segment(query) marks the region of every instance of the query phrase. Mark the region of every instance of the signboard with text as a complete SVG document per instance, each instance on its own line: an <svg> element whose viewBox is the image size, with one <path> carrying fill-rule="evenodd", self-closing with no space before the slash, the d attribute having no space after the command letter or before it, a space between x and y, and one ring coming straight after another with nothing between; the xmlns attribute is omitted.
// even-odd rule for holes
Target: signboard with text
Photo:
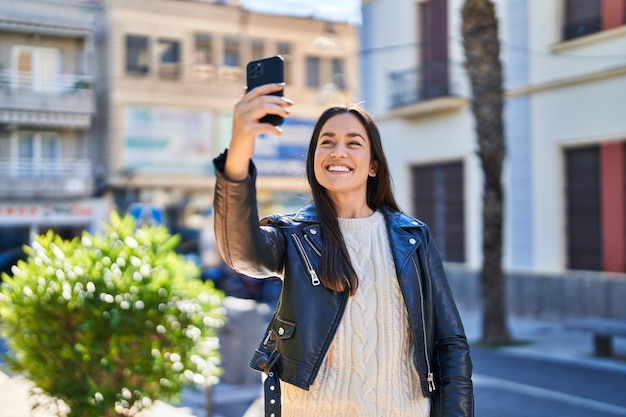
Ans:
<svg viewBox="0 0 626 417"><path fill-rule="evenodd" d="M199 173L208 172L211 168L213 118L211 111L177 108L129 106L124 109L122 133L123 139L123 167L138 172L150 171L154 172Z"/></svg>
<svg viewBox="0 0 626 417"><path fill-rule="evenodd" d="M79 202L29 203L0 203L0 225L13 224L32 224L49 223L58 224L58 222L75 223L93 222L104 218L106 212L106 208L104 202L99 200L87 200Z"/></svg>

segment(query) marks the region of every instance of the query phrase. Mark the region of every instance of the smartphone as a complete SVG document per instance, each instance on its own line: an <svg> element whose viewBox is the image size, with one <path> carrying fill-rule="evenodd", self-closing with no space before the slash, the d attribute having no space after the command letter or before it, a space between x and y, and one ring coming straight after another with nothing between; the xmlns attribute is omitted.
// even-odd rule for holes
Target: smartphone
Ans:
<svg viewBox="0 0 626 417"><path fill-rule="evenodd" d="M278 55L249 62L246 67L246 79L248 91L265 84L278 83L284 82L284 61L282 56ZM279 127L283 122L283 117L276 115L267 115L258 120L262 123L269 123ZM283 96L283 89L272 95Z"/></svg>

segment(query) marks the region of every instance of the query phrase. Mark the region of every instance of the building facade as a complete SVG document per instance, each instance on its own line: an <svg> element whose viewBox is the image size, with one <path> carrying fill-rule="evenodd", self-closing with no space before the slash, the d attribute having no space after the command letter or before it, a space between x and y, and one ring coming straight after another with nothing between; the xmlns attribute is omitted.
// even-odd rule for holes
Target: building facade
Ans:
<svg viewBox="0 0 626 417"><path fill-rule="evenodd" d="M51 229L65 237L74 237L84 230L94 231L107 211L106 201L101 195L104 178L93 163L98 138L93 135L93 125L96 114L94 79L99 76L95 51L102 40L103 27L98 24L102 15L102 3L91 1L60 1L21 0L0 2L0 255L20 252L21 245L29 243L31 235Z"/></svg>
<svg viewBox="0 0 626 417"><path fill-rule="evenodd" d="M358 86L358 28L352 24L302 17L271 15L246 10L238 1L174 0L13 0L0 4L0 226L0 252L29 243L31 235L53 229L67 238L79 235L82 230L95 230L112 210L131 213L140 220L161 223L190 241L190 251L197 253L198 234L202 230L212 230L209 224L215 178L211 161L229 145L233 106L245 90L245 64L251 60L280 54L285 60L286 95L296 103L280 137L266 135L258 140L255 158L259 172L258 187L262 213L288 210L308 199L304 176L304 156L314 121L327 104L353 102Z"/></svg>
<svg viewBox="0 0 626 417"><path fill-rule="evenodd" d="M108 32L106 124L107 148L103 150L111 193L116 206L123 211L132 204L154 206L163 211L163 219L173 231L212 229L203 222L212 205L214 180L212 159L227 147L230 137L233 106L243 93L246 83L245 66L248 61L280 54L285 60L286 95L294 100L293 113L283 126L284 132L280 137L267 136L258 140L255 159L259 170L258 186L262 213L283 210L302 203L302 195L306 193L303 159L313 123L324 106L334 101L350 102L358 85L358 28L344 23L327 22L316 19L264 14L247 11L235 2L178 1L170 0L111 0L107 2L106 25Z"/></svg>
<svg viewBox="0 0 626 417"><path fill-rule="evenodd" d="M624 0L494 0L498 17L505 84L505 126L506 156L503 180L505 195L504 267L510 276L559 277L583 282L571 291L581 295L601 281L614 283L620 287L603 286L604 314L626 316L616 299L625 295L626 249L625 170L626 118L622 115L626 102L626 5ZM428 221L449 266L472 272L479 269L482 261L481 240L482 169L475 153L477 145L469 99L471 92L465 73L461 34L461 0L425 0L410 2L395 0L364 1L361 46L363 96L380 122L401 204L406 210Z"/></svg>

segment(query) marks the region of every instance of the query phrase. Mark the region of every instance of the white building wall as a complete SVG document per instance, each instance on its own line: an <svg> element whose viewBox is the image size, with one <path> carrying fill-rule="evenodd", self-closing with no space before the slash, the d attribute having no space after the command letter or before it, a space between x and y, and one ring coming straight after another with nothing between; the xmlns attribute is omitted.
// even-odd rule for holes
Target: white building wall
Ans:
<svg viewBox="0 0 626 417"><path fill-rule="evenodd" d="M530 83L534 85L560 80L566 78L587 75L606 69L625 65L626 57L622 51L626 51L626 25L610 30L604 31L565 42L562 42L562 28L564 24L562 18L561 1L530 0L528 4L529 24L530 25L528 46L531 56Z"/></svg>
<svg viewBox="0 0 626 417"><path fill-rule="evenodd" d="M563 151L565 147L600 143L615 140L626 140L626 118L623 113L626 106L626 77L621 77L575 85L533 94L532 102L532 137L534 150L532 155L534 187L533 206L536 213L534 228L535 239L534 244L535 269L542 271L562 271L566 266L565 251L566 241L564 187L564 170Z"/></svg>
<svg viewBox="0 0 626 417"><path fill-rule="evenodd" d="M389 94L389 81L388 76L391 72L405 70L416 66L418 61L416 44L419 40L415 36L419 32L415 2L402 0L385 0L372 2L363 9L363 23L361 31L361 73L362 77L361 97L367 109L375 115L381 115L390 107Z"/></svg>
<svg viewBox="0 0 626 417"><path fill-rule="evenodd" d="M566 267L566 221L564 163L564 150L571 146L626 140L626 53L626 26L562 42L563 14L562 1L526 0L496 0L507 99L504 113L507 151L503 176L505 194L504 269L540 272L563 272ZM477 156L473 117L468 101L461 109L403 117L390 109L388 73L419 66L419 21L416 3L396 0L376 0L365 3L361 40L363 52L363 97L379 123L390 164L399 203L406 211L411 209L411 165L464 160L465 187L466 267L479 268L482 260L481 238L482 172ZM461 39L461 0L448 0L449 52L451 64L451 80L464 98L471 95L463 66L464 57Z"/></svg>
<svg viewBox="0 0 626 417"><path fill-rule="evenodd" d="M466 264L472 268L477 268L481 262L480 238L482 235L480 225L480 196L482 192L482 179L479 160L475 155L475 143L471 134L474 129L474 123L468 106L455 114L425 119L417 123L394 119L382 119L379 124L394 183L395 193L399 204L404 210L411 211L411 166L463 160L464 164L465 188L465 229Z"/></svg>
<svg viewBox="0 0 626 417"><path fill-rule="evenodd" d="M459 109L428 114L415 118L397 118L391 111L389 73L419 67L419 18L417 2L410 2L399 0L380 0L367 3L364 8L361 41L362 52L361 56L363 85L362 96L366 106L374 115L379 124L394 183L396 197L402 209L411 212L411 166L462 160L464 164L465 230L466 265L471 268L478 268L482 262L481 253L482 230L481 221L482 171L477 157L473 118L468 101ZM463 67L464 55L461 40L461 0L450 0L448 6L448 23L451 89L462 97L468 97L470 87Z"/></svg>
<svg viewBox="0 0 626 417"><path fill-rule="evenodd" d="M532 0L528 5L529 20L532 24L528 43L530 68L528 85L523 90L530 103L530 127L532 172L533 242L533 269L537 271L560 272L566 268L566 219L564 151L566 147L587 144L598 144L613 140L626 140L626 118L623 110L626 105L626 55L619 51L626 51L626 27L624 26L565 42L561 42L562 14L560 2L547 2Z"/></svg>

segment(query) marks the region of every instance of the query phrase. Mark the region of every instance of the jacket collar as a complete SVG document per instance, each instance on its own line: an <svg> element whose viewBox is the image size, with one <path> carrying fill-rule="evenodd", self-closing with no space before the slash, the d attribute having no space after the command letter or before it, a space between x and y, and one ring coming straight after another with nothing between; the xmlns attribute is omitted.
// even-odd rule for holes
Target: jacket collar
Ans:
<svg viewBox="0 0 626 417"><path fill-rule="evenodd" d="M301 208L296 212L294 213L293 217L294 221L302 222L315 223L319 222L317 211L314 202L311 202Z"/></svg>
<svg viewBox="0 0 626 417"><path fill-rule="evenodd" d="M385 217L389 234L389 240L396 267L400 271L406 262L423 242L425 224L419 220L402 212L383 207L380 210ZM317 211L313 202L311 202L301 208L290 217L296 222L309 223L304 229L319 249L321 246L321 236L318 232L312 233L308 232L316 229L319 222Z"/></svg>
<svg viewBox="0 0 626 417"><path fill-rule="evenodd" d="M402 229L424 228L424 223L417 219L402 212L396 211L383 206L380 210L387 220L389 226ZM318 214L314 202L311 202L301 208L293 214L293 220L298 222L317 223L319 222Z"/></svg>

